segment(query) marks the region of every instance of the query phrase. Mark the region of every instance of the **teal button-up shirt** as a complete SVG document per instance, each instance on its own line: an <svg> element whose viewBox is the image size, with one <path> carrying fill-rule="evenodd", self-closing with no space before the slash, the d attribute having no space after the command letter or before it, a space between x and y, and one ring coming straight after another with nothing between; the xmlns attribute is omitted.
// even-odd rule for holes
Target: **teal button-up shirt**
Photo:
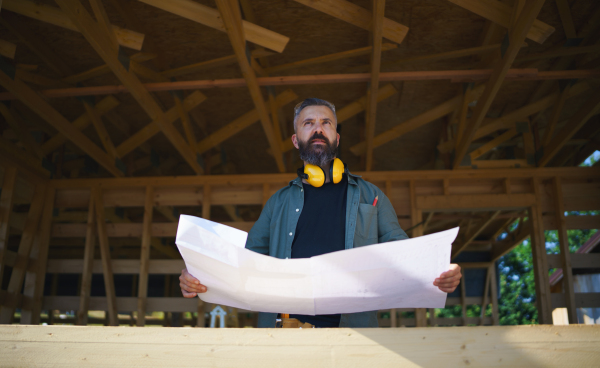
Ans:
<svg viewBox="0 0 600 368"><path fill-rule="evenodd" d="M346 226L345 249L386 242L409 238L399 225L396 214L390 201L379 188L355 175L349 173L346 212ZM302 211L304 203L304 193L301 179L298 177L274 194L267 202L258 220L249 233L246 244L246 248L258 253L282 259L291 258L292 246L298 220ZM342 314L339 327L378 327L376 311L367 311L358 313ZM258 327L275 327L276 313L259 313ZM373 206L375 197L379 197L377 204Z"/></svg>

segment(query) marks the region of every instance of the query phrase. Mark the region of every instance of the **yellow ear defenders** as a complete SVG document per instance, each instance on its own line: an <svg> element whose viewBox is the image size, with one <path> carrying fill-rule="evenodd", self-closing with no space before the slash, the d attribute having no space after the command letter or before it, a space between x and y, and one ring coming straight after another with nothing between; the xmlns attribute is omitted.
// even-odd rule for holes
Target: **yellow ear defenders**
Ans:
<svg viewBox="0 0 600 368"><path fill-rule="evenodd" d="M306 180L314 187L321 187L325 182L325 173L322 168L316 165L307 164L302 168L298 168L298 176ZM334 184L338 184L342 179L343 175L346 171L345 165L339 158L335 158L332 163L330 170L330 177Z"/></svg>

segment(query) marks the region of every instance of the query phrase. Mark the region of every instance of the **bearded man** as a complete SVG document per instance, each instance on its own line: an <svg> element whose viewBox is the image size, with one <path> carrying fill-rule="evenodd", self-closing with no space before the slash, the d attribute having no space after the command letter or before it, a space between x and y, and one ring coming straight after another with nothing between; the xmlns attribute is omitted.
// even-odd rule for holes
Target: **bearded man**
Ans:
<svg viewBox="0 0 600 368"><path fill-rule="evenodd" d="M259 253L282 259L295 258L307 258L336 251L385 242L407 239L406 233L401 229L390 201L380 189L346 170L337 184L333 182L331 168L340 139L336 131L337 123L334 105L327 101L310 97L298 104L294 111L294 133L292 140L306 166L313 165L320 167L325 176L323 185L317 186L310 185L300 169L298 177L276 193L268 200L258 220L248 234L246 248ZM376 310L357 313L309 316L292 314L288 317L319 327L378 327ZM455 290L461 277L460 266L451 263L450 269L431 282L447 294ZM183 297L190 298L207 291L206 287L184 269L179 279ZM276 327L277 313L259 313L258 327Z"/></svg>

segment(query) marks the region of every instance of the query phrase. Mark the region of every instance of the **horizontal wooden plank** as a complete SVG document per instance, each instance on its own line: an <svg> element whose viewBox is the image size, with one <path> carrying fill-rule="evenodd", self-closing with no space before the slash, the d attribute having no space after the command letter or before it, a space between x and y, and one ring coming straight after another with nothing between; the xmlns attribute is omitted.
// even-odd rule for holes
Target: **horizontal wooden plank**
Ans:
<svg viewBox="0 0 600 368"><path fill-rule="evenodd" d="M108 237L142 238L142 223L106 223L106 229ZM83 223L69 224L58 224L56 223L52 225L52 237L59 238L85 237L87 225ZM178 223L168 222L170 223L152 223L151 234L154 237L175 237ZM225 222L222 224L246 231L250 230L255 222Z"/></svg>
<svg viewBox="0 0 600 368"><path fill-rule="evenodd" d="M522 208L530 206L535 203L535 195L531 194L480 194L476 195L449 195L417 196L417 208L424 210L467 210L471 209L488 210L514 208Z"/></svg>
<svg viewBox="0 0 600 368"><path fill-rule="evenodd" d="M474 180L483 179L488 180L509 178L520 179L529 179L533 178L546 179L557 177L585 182L591 180L600 180L600 167L569 167L551 168L525 168L517 170L511 169L438 170L392 171L362 172L354 172L355 175L360 175L366 180L373 182L390 180L394 182L415 180L418 186L419 181L430 180L439 180L450 179L454 184L454 180ZM295 174L285 173L283 174L214 175L166 177L97 178L83 179L56 179L49 181L50 185L58 189L65 188L89 188L96 185L105 188L117 188L136 187L140 188L150 185L154 187L170 187L201 186L205 184L224 186L261 184L266 183L283 186L295 178Z"/></svg>
<svg viewBox="0 0 600 368"><path fill-rule="evenodd" d="M593 366L598 359L600 340L600 329L594 326L498 326L467 328L461 327L393 329L221 329L185 328L146 328L59 326L3 325L0 329L0 351L11 352L3 355L3 364L7 366L69 366L85 364L91 366L130 367L144 365L156 367L176 366L181 367L213 366L226 367L318 367L350 367L364 366L385 367L483 366L542 366L546 367Z"/></svg>
<svg viewBox="0 0 600 368"><path fill-rule="evenodd" d="M181 297L149 297L147 300L147 312L157 311L172 312L197 312L198 300L195 298L188 299ZM79 306L79 296L45 296L42 301L42 309L45 310L51 309L64 311L73 310L78 310ZM137 307L138 297L116 297L117 308L119 312L128 312L137 311ZM107 310L108 306L105 297L90 297L89 310Z"/></svg>
<svg viewBox="0 0 600 368"><path fill-rule="evenodd" d="M575 293L575 303L577 308L600 308L600 293ZM552 293L551 296L552 308L566 308L566 302L563 293Z"/></svg>
<svg viewBox="0 0 600 368"><path fill-rule="evenodd" d="M590 268L600 268L600 253L571 253L570 256L571 262L571 266L573 269ZM559 254L547 254L548 264L548 268L562 268L560 256Z"/></svg>
<svg viewBox="0 0 600 368"><path fill-rule="evenodd" d="M578 230L591 229L600 229L600 216L584 215L580 216L566 216L565 219L566 228L569 230L580 229ZM551 215L543 216L544 224L544 228L547 230L554 230L558 228L555 217Z"/></svg>
<svg viewBox="0 0 600 368"><path fill-rule="evenodd" d="M83 270L83 260L75 259L49 259L47 267L47 273L68 274L80 274ZM149 260L149 274L164 274L179 275L185 266L184 262L181 260ZM113 274L139 274L140 270L140 260L129 260L113 259L111 261ZM103 273L102 265L100 260L94 260L92 273L99 274Z"/></svg>

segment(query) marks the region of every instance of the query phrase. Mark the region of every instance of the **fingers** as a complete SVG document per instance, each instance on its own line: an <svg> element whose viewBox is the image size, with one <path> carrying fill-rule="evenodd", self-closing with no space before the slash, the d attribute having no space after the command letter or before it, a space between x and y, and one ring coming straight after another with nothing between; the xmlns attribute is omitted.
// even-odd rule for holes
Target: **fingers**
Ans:
<svg viewBox="0 0 600 368"><path fill-rule="evenodd" d="M180 282L180 287L185 298L186 297L194 297L198 293L203 293L207 291L206 286L201 284L200 281L188 273L185 268L179 278Z"/></svg>

